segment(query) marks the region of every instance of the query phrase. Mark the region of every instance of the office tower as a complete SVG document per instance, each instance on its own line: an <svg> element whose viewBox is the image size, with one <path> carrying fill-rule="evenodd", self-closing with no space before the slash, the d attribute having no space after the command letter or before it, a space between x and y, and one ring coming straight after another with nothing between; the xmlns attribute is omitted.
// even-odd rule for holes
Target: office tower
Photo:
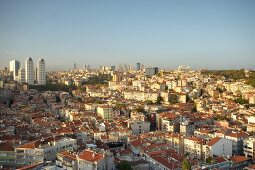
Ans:
<svg viewBox="0 0 255 170"><path fill-rule="evenodd" d="M128 67L127 64L124 64L124 71L128 71Z"/></svg>
<svg viewBox="0 0 255 170"><path fill-rule="evenodd" d="M38 85L45 85L46 83L46 74L45 67L45 63L44 59L40 58L38 61L37 66L37 79Z"/></svg>
<svg viewBox="0 0 255 170"><path fill-rule="evenodd" d="M21 83L26 82L25 73L25 69L21 68L18 70L18 82Z"/></svg>
<svg viewBox="0 0 255 170"><path fill-rule="evenodd" d="M142 68L141 67L140 63L136 63L136 71L138 71Z"/></svg>
<svg viewBox="0 0 255 170"><path fill-rule="evenodd" d="M10 60L10 72L12 72L13 78L15 80L19 79L18 78L18 71L20 67L20 62L16 60L12 60L11 62Z"/></svg>
<svg viewBox="0 0 255 170"><path fill-rule="evenodd" d="M111 66L111 71L115 71L115 66Z"/></svg>
<svg viewBox="0 0 255 170"><path fill-rule="evenodd" d="M149 67L147 68L146 69L146 76L149 76L150 77L158 73L158 67Z"/></svg>
<svg viewBox="0 0 255 170"><path fill-rule="evenodd" d="M74 63L74 71L76 68L76 63Z"/></svg>
<svg viewBox="0 0 255 170"><path fill-rule="evenodd" d="M87 69L89 72L90 68L90 65L87 65Z"/></svg>
<svg viewBox="0 0 255 170"><path fill-rule="evenodd" d="M25 78L27 83L30 84L34 84L34 69L33 62L32 58L27 58L25 61Z"/></svg>

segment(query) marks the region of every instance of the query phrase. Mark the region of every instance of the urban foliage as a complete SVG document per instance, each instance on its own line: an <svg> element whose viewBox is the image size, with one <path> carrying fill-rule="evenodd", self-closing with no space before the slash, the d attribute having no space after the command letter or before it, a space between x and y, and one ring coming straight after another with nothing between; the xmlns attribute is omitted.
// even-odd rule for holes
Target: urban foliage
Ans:
<svg viewBox="0 0 255 170"><path fill-rule="evenodd" d="M133 170L133 169L130 164L130 163L126 161L124 161L120 162L117 166L117 169L120 170Z"/></svg>

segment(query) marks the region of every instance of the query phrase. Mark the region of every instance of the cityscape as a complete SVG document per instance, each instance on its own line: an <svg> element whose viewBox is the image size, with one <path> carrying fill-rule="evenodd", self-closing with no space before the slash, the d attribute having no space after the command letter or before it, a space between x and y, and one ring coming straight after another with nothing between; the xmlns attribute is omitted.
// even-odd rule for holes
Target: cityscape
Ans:
<svg viewBox="0 0 255 170"><path fill-rule="evenodd" d="M84 1L76 0L72 2L67 0L39 1L26 0L22 1L15 0L11 1L4 0L0 2L0 156L0 169L9 170L177 170L255 170L255 53L254 49L255 39L255 1L250 0L194 1L140 1Z"/></svg>

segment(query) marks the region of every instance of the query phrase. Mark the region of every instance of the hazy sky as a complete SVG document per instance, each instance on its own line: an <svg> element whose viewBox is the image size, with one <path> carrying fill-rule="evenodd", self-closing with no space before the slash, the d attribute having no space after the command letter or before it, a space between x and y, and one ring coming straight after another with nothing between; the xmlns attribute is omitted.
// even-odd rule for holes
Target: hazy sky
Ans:
<svg viewBox="0 0 255 170"><path fill-rule="evenodd" d="M255 68L255 0L140 0L17 0L0 0L0 68L8 66L9 60L15 59L20 60L23 66L26 57L31 57L36 61L41 57L45 58L48 69L63 69L72 68L74 63L80 68L87 64L96 67L102 65L134 64L138 61L146 66L157 66L161 68L174 68L182 64L187 64L194 68L208 67L210 69L224 69Z"/></svg>

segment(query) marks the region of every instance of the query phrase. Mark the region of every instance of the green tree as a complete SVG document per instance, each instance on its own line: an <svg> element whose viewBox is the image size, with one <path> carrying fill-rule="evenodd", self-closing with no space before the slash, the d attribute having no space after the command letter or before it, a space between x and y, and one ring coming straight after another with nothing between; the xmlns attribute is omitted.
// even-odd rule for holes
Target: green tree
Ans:
<svg viewBox="0 0 255 170"><path fill-rule="evenodd" d="M153 103L151 100L147 100L146 99L145 104L150 105L154 104Z"/></svg>
<svg viewBox="0 0 255 170"><path fill-rule="evenodd" d="M141 106L140 106L135 109L138 113L139 112L145 113L145 109Z"/></svg>
<svg viewBox="0 0 255 170"><path fill-rule="evenodd" d="M239 99L235 99L234 102L241 104L248 104L248 100L243 99L241 98L237 98Z"/></svg>
<svg viewBox="0 0 255 170"><path fill-rule="evenodd" d="M213 158L212 157L208 157L206 160L206 163L209 164L213 163Z"/></svg>
<svg viewBox="0 0 255 170"><path fill-rule="evenodd" d="M120 170L133 170L129 162L125 161L120 162L117 166L117 169Z"/></svg>
<svg viewBox="0 0 255 170"><path fill-rule="evenodd" d="M191 170L191 166L190 162L188 162L185 158L182 163L182 170Z"/></svg>
<svg viewBox="0 0 255 170"><path fill-rule="evenodd" d="M161 104L163 100L163 97L159 96L157 99L157 104Z"/></svg>

